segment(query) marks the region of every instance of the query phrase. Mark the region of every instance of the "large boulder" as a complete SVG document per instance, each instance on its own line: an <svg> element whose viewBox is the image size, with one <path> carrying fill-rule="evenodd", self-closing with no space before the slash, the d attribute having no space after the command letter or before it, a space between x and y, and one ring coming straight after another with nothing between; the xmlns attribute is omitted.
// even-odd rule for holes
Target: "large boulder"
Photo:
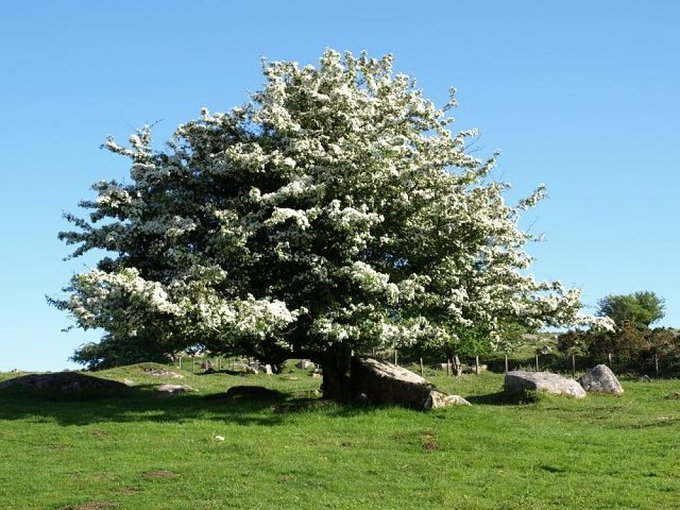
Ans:
<svg viewBox="0 0 680 510"><path fill-rule="evenodd" d="M454 395L448 395L435 389L433 385L422 377L402 367L386 362L381 362L374 359L355 357L352 362L352 377L354 394L361 399L377 405L398 405L421 410L427 410L454 405L470 405L464 398Z"/></svg>
<svg viewBox="0 0 680 510"><path fill-rule="evenodd" d="M605 364L599 364L591 369L577 380L586 392L614 394L619 395L625 392L614 373Z"/></svg>
<svg viewBox="0 0 680 510"><path fill-rule="evenodd" d="M505 392L511 395L516 395L521 394L527 391L537 391L560 395L566 395L578 398L582 398L586 397L586 393L582 386L576 381L557 374L545 372L536 372L510 371L505 376L504 386Z"/></svg>

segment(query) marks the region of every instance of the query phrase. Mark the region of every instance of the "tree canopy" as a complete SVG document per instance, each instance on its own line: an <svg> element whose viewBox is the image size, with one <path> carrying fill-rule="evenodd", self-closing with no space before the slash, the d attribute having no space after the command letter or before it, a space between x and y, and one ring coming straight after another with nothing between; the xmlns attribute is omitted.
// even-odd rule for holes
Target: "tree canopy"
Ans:
<svg viewBox="0 0 680 510"><path fill-rule="evenodd" d="M478 160L466 150L476 131L452 132L449 111L456 105L454 94L440 109L425 97L412 78L393 72L391 55L377 59L327 50L316 67L289 62L264 62L264 87L246 103L222 114L203 110L200 118L179 126L163 150L154 148L148 126L131 137L129 148L107 139L106 148L131 160L130 182L103 181L95 184L96 199L80 203L91 211L88 218L66 215L76 228L59 236L75 247L75 257L96 248L108 252L92 271L73 276L66 297L53 302L71 314L80 328L103 328L106 344L114 351L121 346L169 352L198 344L215 353L242 353L275 362L290 357L309 357L323 364L325 394L345 399L351 351L414 345L455 349L468 339L494 346L504 325L559 326L598 319L580 316L579 290L536 280L526 272L532 261L524 246L535 238L518 226L521 212L537 203L545 193L542 187L513 207L502 198L508 185L489 178L498 156ZM108 350L90 348L101 363Z"/></svg>
<svg viewBox="0 0 680 510"><path fill-rule="evenodd" d="M609 295L603 298L599 302L598 315L602 316L606 316L612 319L618 328L622 328L627 323L632 325L646 328L662 319L665 314L665 304L664 300L651 291L641 291L630 294L622 295Z"/></svg>

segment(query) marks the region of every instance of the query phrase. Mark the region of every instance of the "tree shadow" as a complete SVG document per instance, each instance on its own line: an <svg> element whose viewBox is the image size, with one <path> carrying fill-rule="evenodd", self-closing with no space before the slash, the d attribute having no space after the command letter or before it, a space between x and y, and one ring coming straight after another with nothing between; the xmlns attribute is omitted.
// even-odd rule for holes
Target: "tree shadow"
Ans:
<svg viewBox="0 0 680 510"><path fill-rule="evenodd" d="M477 395L465 397L467 401L474 405L501 406L512 406L535 403L540 399L534 392L527 392L520 394L508 394L502 390L498 392L484 395Z"/></svg>
<svg viewBox="0 0 680 510"><path fill-rule="evenodd" d="M285 394L271 395L246 398L241 395L214 394L202 395L191 393L172 395L160 393L154 390L155 384L134 386L125 395L78 398L71 396L56 398L54 394L40 395L35 392L1 392L0 397L0 420L20 420L25 419L35 422L55 421L61 425L84 425L107 422L123 423L140 422L172 422L179 423L198 419L220 422L228 422L244 425L274 426L283 421L281 416L271 412L272 406L289 397Z"/></svg>
<svg viewBox="0 0 680 510"><path fill-rule="evenodd" d="M235 386L224 392L200 395L196 393L168 394L157 392L157 384L140 384L114 396L108 395L79 395L50 392L42 392L24 388L0 391L0 420L26 420L39 423L55 422L61 425L88 425L96 423L134 423L138 422L179 423L200 419L217 422L226 422L247 426L276 426L286 421L288 415L305 412L322 412L330 416L347 417L370 412L371 407L342 404L318 398L306 398L294 393L287 393L258 386Z"/></svg>

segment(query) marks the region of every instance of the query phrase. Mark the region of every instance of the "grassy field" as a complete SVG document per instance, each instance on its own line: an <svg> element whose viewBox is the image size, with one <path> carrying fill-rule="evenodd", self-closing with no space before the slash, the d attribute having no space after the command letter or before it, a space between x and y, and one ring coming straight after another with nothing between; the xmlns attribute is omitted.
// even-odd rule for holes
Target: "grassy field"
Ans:
<svg viewBox="0 0 680 510"><path fill-rule="evenodd" d="M473 405L425 413L396 408L354 408L315 401L319 382L302 370L280 376L194 375L185 371L181 381L152 378L138 365L96 374L110 379L135 381L135 389L129 395L86 400L56 401L19 393L0 395L0 509L142 509L431 508L533 509L550 508L680 508L680 381L623 382L626 393L622 397L590 396L584 401L562 398L545 398L523 405L508 405L499 398L502 374L471 375L456 379L430 373L428 377L442 389L465 396ZM260 385L281 392L258 398L224 397L224 390L235 385ZM152 390L160 382L190 384L197 392L169 397Z"/></svg>

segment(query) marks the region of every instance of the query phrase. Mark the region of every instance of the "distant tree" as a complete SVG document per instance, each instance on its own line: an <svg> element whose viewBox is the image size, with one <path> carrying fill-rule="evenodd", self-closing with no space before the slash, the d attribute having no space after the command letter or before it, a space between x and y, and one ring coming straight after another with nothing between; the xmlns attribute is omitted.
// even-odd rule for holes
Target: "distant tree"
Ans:
<svg viewBox="0 0 680 510"><path fill-rule="evenodd" d="M117 345L148 351L172 352L197 344L217 354L242 353L275 363L291 357L308 357L322 364L324 396L344 400L352 399L351 355L355 352L414 345L460 352L483 341L489 348L499 343L502 325L512 322L530 327L604 321L580 315L579 291L554 282L539 282L525 272L532 262L524 247L534 236L518 227L521 212L535 204L543 195L542 187L513 207L503 197L508 186L488 178L496 159L478 160L465 151L475 131L451 133L448 110L456 105L453 98L441 109L425 98L410 77L392 72L392 57L344 56L328 49L316 67L277 61L264 65L265 85L249 102L226 113L202 112L202 118L181 125L164 151L153 149L148 127L131 137L129 149L108 139L106 148L131 160L131 183L101 182L95 185L97 199L81 203L91 211L88 220L68 215L77 229L60 234L64 241L77 246L74 256L97 248L109 252L92 271L73 276L66 298L52 301L72 315L79 327L105 329L105 350L82 349L76 359L115 353Z"/></svg>
<svg viewBox="0 0 680 510"><path fill-rule="evenodd" d="M627 323L637 326L647 327L663 318L665 314L665 306L664 299L657 296L654 292L646 291L623 295L608 295L599 301L599 308L597 314L600 316L606 316L612 319L618 328L622 328Z"/></svg>

